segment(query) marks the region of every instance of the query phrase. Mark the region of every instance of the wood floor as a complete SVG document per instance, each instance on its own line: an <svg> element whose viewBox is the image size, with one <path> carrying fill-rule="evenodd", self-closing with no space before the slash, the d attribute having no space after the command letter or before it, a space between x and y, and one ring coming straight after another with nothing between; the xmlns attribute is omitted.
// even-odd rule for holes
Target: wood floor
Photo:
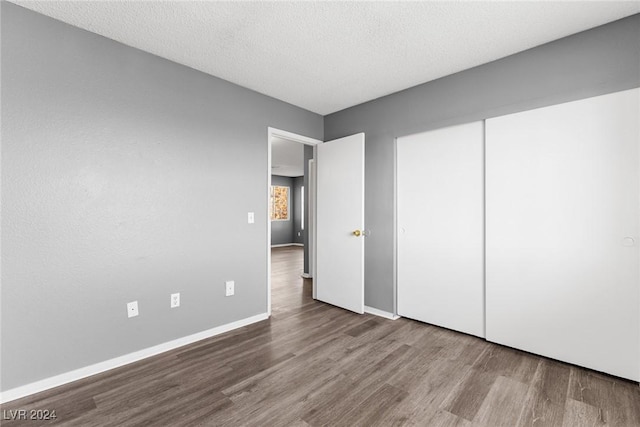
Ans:
<svg viewBox="0 0 640 427"><path fill-rule="evenodd" d="M406 319L392 321L369 315L358 315L312 300L310 281L301 279L302 263L301 247L273 249L273 314L271 319L209 339L99 375L3 405L4 418L15 409L55 409L58 419L53 424L69 426L396 426L404 425L439 426L640 426L640 389L637 384L493 344L480 339ZM2 426L43 424L36 421L3 421Z"/></svg>

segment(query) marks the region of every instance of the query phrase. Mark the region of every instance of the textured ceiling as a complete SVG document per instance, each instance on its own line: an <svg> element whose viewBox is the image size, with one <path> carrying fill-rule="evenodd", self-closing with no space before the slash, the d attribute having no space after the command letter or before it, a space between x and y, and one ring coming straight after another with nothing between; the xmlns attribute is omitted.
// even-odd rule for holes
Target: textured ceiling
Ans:
<svg viewBox="0 0 640 427"><path fill-rule="evenodd" d="M14 3L129 45L202 71L323 115L469 68L590 28L640 12L640 1L557 1L509 2L502 1L342 2L305 1L285 2L117 1L29 1L15 0Z"/></svg>

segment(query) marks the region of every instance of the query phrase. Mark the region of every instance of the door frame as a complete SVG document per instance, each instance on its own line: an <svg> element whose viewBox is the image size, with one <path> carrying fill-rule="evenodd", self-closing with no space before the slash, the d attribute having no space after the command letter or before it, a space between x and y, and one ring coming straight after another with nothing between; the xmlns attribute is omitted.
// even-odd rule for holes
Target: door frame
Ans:
<svg viewBox="0 0 640 427"><path fill-rule="evenodd" d="M267 142L268 143L267 170L266 207L267 237L267 315L271 316L271 246L271 222L269 212L272 166L272 138L275 137L282 139L307 145L314 147L314 160L317 145L323 143L323 141L272 127L268 127ZM309 235L313 237L311 246L315 246L315 221L312 224L308 231ZM315 219L316 203L314 199L312 206L309 203L309 219L313 215ZM315 268L315 261L310 258L310 270L313 275L313 270L311 267ZM308 247L307 250L310 255L315 253L315 248ZM315 197L315 191L313 194L307 189L308 198ZM314 298L315 296L315 282L314 284Z"/></svg>
<svg viewBox="0 0 640 427"><path fill-rule="evenodd" d="M316 204L317 200L316 195L317 187L316 164L316 155L317 149L314 145L313 150L313 158L308 160L308 172L309 174L307 196L309 201L308 208L308 220L307 224L308 228L308 236L312 239L307 239L313 243L309 245L308 251L309 261L309 274L308 276L303 273L303 277L313 279L316 275L316 244L317 239L316 232ZM317 300L317 282L312 279L312 298Z"/></svg>

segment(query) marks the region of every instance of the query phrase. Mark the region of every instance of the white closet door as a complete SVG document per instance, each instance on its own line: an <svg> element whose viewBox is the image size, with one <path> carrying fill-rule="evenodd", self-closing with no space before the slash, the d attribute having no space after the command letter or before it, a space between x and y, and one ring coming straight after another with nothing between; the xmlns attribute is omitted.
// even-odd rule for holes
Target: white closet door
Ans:
<svg viewBox="0 0 640 427"><path fill-rule="evenodd" d="M637 381L640 375L640 280L639 245L640 239L639 116L640 92L636 89L490 119L486 123L486 257L486 331L488 340Z"/></svg>
<svg viewBox="0 0 640 427"><path fill-rule="evenodd" d="M483 122L476 122L398 138L397 145L398 301L398 315L484 337L484 235L484 219Z"/></svg>

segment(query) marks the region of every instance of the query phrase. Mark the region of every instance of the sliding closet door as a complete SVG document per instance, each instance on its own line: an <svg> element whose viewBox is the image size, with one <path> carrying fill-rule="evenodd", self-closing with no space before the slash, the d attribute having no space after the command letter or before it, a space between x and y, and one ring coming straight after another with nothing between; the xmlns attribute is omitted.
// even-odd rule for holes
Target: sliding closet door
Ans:
<svg viewBox="0 0 640 427"><path fill-rule="evenodd" d="M484 212L483 123L477 122L399 138L397 144L398 314L403 316L479 336L484 336L483 216Z"/></svg>
<svg viewBox="0 0 640 427"><path fill-rule="evenodd" d="M486 124L486 331L488 340L638 381L640 372L639 263L640 222L639 149L640 92L636 89L543 108L488 120Z"/></svg>

